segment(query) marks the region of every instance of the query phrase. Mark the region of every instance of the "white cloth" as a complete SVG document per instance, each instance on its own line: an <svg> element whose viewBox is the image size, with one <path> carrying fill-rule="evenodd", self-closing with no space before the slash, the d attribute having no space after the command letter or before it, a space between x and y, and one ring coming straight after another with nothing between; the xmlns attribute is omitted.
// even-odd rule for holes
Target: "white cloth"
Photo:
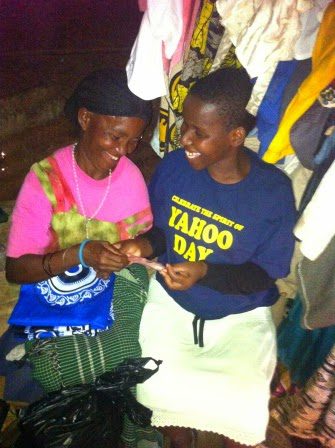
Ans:
<svg viewBox="0 0 335 448"><path fill-rule="evenodd" d="M229 39L235 47L236 56L248 72L251 78L257 78L247 109L251 114L256 115L260 104L264 96L279 61L293 60L295 43L301 34L301 24L300 20L301 14L311 9L314 4L312 0L217 0L216 5L221 18L221 22L225 29L225 39Z"/></svg>
<svg viewBox="0 0 335 448"><path fill-rule="evenodd" d="M167 95L167 89L163 61L163 49L166 57L170 60L177 47L183 31L183 4L182 0L147 0L147 9L143 16L139 32L132 49L130 57L126 67L129 89L135 94L142 99L149 100Z"/></svg>
<svg viewBox="0 0 335 448"><path fill-rule="evenodd" d="M187 427L222 434L242 444L255 445L264 440L268 419L268 403L270 395L270 384L276 361L276 336L270 308L263 307L247 312L215 320L206 320L204 327L204 348L194 344L192 323L194 315L181 308L167 293L154 277L150 283L148 301L144 309L140 330L140 341L142 349L142 356L150 356L163 361L158 372L147 381L137 387L137 399L143 404L153 410L152 426L171 426Z"/></svg>
<svg viewBox="0 0 335 448"><path fill-rule="evenodd" d="M295 45L294 51L294 55L295 59L299 60L303 60L311 57L317 34L325 10L328 5L332 0L315 0L313 8L306 11L302 13L300 17L301 27L301 32L300 36Z"/></svg>
<svg viewBox="0 0 335 448"><path fill-rule="evenodd" d="M306 207L295 228L294 233L301 242L300 249L304 256L314 261L324 250L332 238L335 234L335 215L333 207L333 202L335 187L335 160L326 173L321 181L310 202Z"/></svg>

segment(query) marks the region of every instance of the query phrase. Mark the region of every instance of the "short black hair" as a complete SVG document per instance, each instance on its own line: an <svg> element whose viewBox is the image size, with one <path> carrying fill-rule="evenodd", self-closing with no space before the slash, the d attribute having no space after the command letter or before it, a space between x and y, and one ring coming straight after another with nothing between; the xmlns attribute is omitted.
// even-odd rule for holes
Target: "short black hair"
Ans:
<svg viewBox="0 0 335 448"><path fill-rule="evenodd" d="M213 72L196 82L188 94L198 96L202 101L217 105L220 116L224 117L226 121L226 130L229 131L240 126L244 127L247 133L251 131L255 125L255 117L248 112L246 108L250 98L253 86L249 76L245 69L241 68L222 68Z"/></svg>

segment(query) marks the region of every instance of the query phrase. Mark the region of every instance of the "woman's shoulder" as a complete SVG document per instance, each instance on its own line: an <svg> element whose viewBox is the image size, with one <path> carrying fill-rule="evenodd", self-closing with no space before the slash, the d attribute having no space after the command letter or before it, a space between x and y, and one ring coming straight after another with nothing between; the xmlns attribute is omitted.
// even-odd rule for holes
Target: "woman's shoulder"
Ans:
<svg viewBox="0 0 335 448"><path fill-rule="evenodd" d="M53 157L61 167L63 163L68 163L71 158L72 150L72 145L70 145L65 147L54 150L54 152L48 155L43 159L40 160L32 165L31 170L33 171L35 166L38 165L44 166L42 165L51 157Z"/></svg>

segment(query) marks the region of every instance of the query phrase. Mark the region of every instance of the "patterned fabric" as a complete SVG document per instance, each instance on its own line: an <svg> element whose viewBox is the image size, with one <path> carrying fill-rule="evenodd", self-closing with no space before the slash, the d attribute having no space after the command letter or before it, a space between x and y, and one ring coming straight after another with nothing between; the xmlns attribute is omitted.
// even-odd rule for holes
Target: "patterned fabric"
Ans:
<svg viewBox="0 0 335 448"><path fill-rule="evenodd" d="M204 0L193 34L187 59L183 66L169 81L169 96L162 97L160 106L159 127L160 151L164 152L168 152L180 146L179 144L182 106L185 99L190 88L196 80L208 74L212 65L223 32L223 28L219 22L219 16L215 8L215 4L209 0Z"/></svg>
<svg viewBox="0 0 335 448"><path fill-rule="evenodd" d="M147 271L139 265L133 265L128 269L122 270L116 277L114 289L114 303L115 323L111 330L99 333L95 338L89 338L84 335L78 335L67 337L52 338L47 341L27 342L26 345L30 360L33 366L33 375L48 393L62 388L75 385L79 383L87 383L92 381L99 375L113 368L127 357L136 357L140 355L140 351L138 343L138 331L139 323L146 296L148 281Z"/></svg>
<svg viewBox="0 0 335 448"><path fill-rule="evenodd" d="M26 342L26 348L29 353L28 358L33 368L33 376L43 387L44 391L51 392L66 386L70 386L80 383L90 383L99 375L114 368L123 360L132 357L138 357L141 353L138 341L139 325L147 293L148 283L148 277L146 269L138 265L133 265L128 269L122 270L116 277L114 289L114 304L115 322L111 330L99 333L96 337L89 337L82 335L54 338L42 341ZM144 437L148 440L156 438L156 434L149 430L138 429L126 419L123 432L123 439L129 448L135 447L137 438ZM144 434L137 436L137 431Z"/></svg>
<svg viewBox="0 0 335 448"><path fill-rule="evenodd" d="M77 205L58 164L55 158L51 156L34 164L32 168L40 181L45 192L53 207L53 212L52 225L54 240L49 249L58 248L62 249L81 242L85 238L86 232L85 226L86 220L84 216L78 213ZM150 207L115 223L107 222L94 219L90 220L90 239L106 240L112 243L122 240L135 237L136 235L149 229L150 225ZM142 220L147 217L144 223L139 224L138 221Z"/></svg>
<svg viewBox="0 0 335 448"><path fill-rule="evenodd" d="M270 414L278 421L282 428L292 435L305 439L317 439L321 442L323 447L330 448L335 448L335 344L323 365L317 371L310 379L303 390L298 392L294 395L287 396L279 400Z"/></svg>
<svg viewBox="0 0 335 448"><path fill-rule="evenodd" d="M72 326L89 324L94 329L106 329L112 326L113 320L113 310L112 306L113 290L115 275L111 274L108 279L102 279L96 276L96 271L91 267L83 268L80 264L59 275L36 283L22 284L18 301L9 320L10 325L47 327L58 326Z"/></svg>
<svg viewBox="0 0 335 448"><path fill-rule="evenodd" d="M322 106L328 108L335 108L335 81L333 81L329 86L320 93L320 95L318 99Z"/></svg>

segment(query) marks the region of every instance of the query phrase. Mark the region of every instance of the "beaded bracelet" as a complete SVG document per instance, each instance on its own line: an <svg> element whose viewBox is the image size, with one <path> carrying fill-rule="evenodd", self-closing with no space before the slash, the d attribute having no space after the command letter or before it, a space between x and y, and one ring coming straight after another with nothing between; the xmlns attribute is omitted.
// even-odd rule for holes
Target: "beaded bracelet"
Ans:
<svg viewBox="0 0 335 448"><path fill-rule="evenodd" d="M87 243L91 241L88 239L86 239L82 241L79 247L78 254L79 261L81 265L85 268L87 268L90 266L85 263L83 255L83 251Z"/></svg>

